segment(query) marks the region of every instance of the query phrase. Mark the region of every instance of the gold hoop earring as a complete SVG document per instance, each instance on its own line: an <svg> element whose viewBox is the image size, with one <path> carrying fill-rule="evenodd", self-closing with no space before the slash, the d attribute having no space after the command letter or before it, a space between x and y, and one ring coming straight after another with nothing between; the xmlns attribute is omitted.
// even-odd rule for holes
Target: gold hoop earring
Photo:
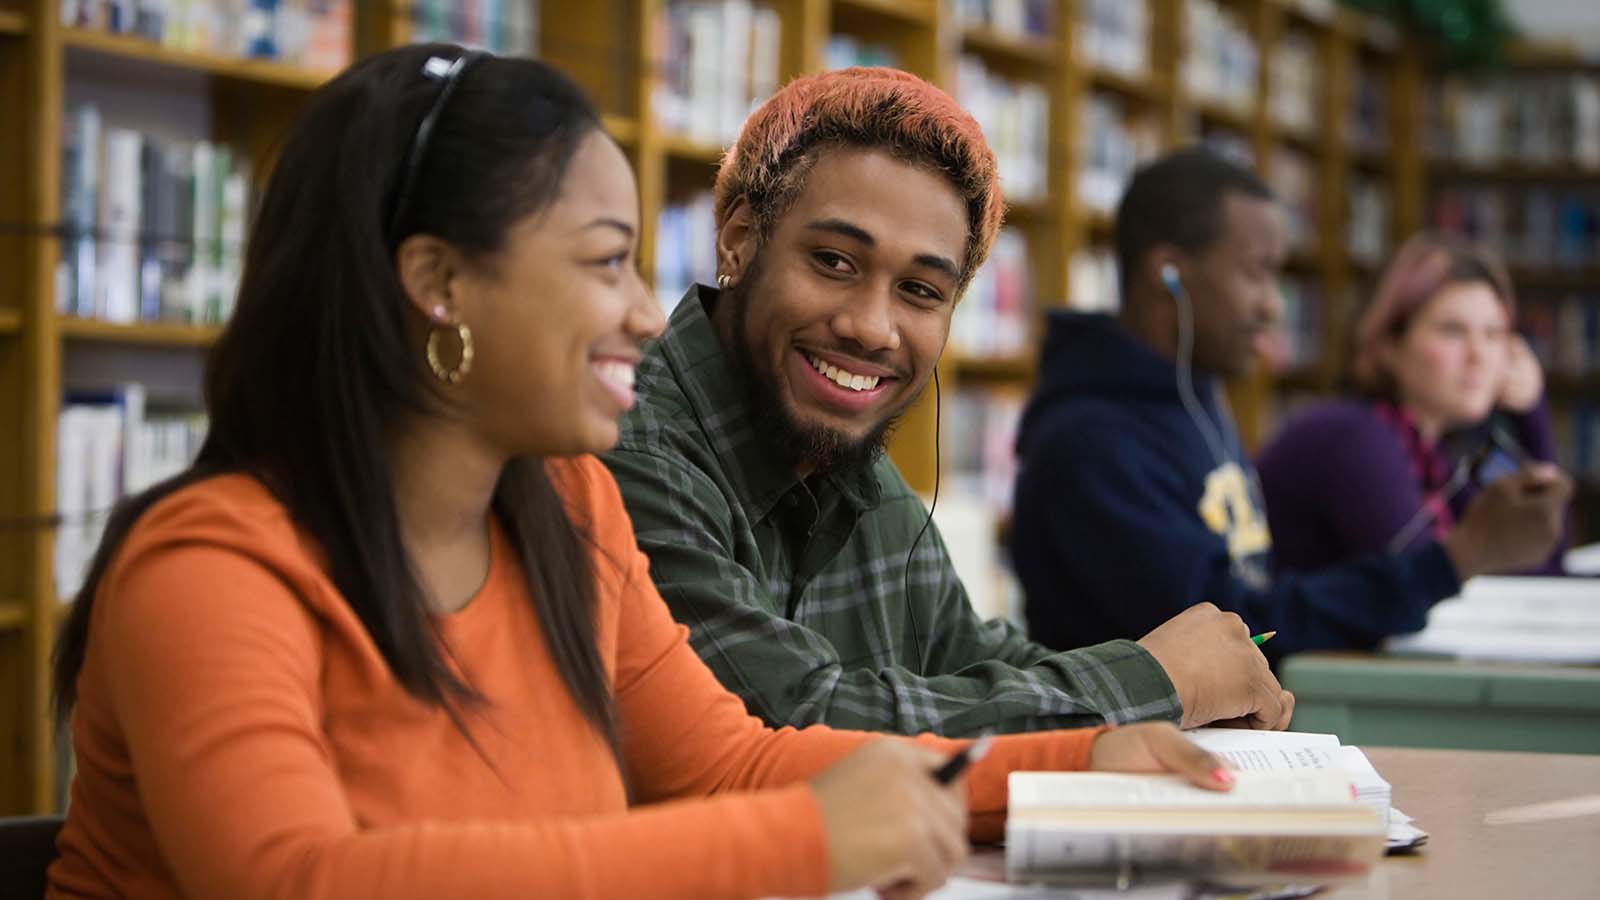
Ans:
<svg viewBox="0 0 1600 900"><path fill-rule="evenodd" d="M716 283L719 289L726 290L732 285L733 279L731 275L724 273L716 275Z"/></svg>
<svg viewBox="0 0 1600 900"><path fill-rule="evenodd" d="M470 371L474 356L474 349L471 331L464 323L458 321L451 325L460 343L460 354L454 368L447 368L441 361L438 348L438 337L447 331L443 326L430 327L425 348L427 362L434 375L442 382L453 385L461 382Z"/></svg>

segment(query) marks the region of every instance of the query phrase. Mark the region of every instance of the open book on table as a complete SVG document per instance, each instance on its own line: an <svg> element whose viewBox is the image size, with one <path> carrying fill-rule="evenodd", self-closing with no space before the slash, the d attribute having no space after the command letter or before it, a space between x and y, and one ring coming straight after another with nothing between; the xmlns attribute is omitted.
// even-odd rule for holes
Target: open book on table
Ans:
<svg viewBox="0 0 1600 900"><path fill-rule="evenodd" d="M1339 769L1345 772L1358 800L1379 811L1387 830L1387 846L1390 851L1415 848L1426 841L1428 834L1413 825L1410 818L1392 807L1392 787L1376 770L1363 752L1357 747L1341 745L1337 735L1286 731L1282 732L1221 728L1199 728L1186 733L1196 743L1241 771L1290 771L1312 769Z"/></svg>
<svg viewBox="0 0 1600 900"><path fill-rule="evenodd" d="M1305 768L1292 771L1239 770L1233 791L1217 792L1193 787L1176 776L1081 772L1021 772L1010 775L1005 859L1010 882L1083 883L1110 880L1123 884L1177 878L1241 885L1332 881L1364 876L1384 853L1386 827L1379 810L1356 799L1349 776L1338 768Z"/></svg>

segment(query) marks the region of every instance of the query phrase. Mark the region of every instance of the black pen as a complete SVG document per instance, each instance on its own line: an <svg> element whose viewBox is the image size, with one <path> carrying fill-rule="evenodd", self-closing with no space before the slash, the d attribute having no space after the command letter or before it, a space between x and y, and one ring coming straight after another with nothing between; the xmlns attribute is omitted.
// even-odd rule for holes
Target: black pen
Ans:
<svg viewBox="0 0 1600 900"><path fill-rule="evenodd" d="M1492 446L1496 446L1511 456L1519 467L1524 467L1533 462L1538 462L1532 456L1508 430L1500 421L1492 421L1490 425L1490 442Z"/></svg>
<svg viewBox="0 0 1600 900"><path fill-rule="evenodd" d="M993 734L983 734L966 747L952 755L945 763L932 772L932 777L941 785L948 785L961 775L971 764L980 760L988 751L993 741Z"/></svg>

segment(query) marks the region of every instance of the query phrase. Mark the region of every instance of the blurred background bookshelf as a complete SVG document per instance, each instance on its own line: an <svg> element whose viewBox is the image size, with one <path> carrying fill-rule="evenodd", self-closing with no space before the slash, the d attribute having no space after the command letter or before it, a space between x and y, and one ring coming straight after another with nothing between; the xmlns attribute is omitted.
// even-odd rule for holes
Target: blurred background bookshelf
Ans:
<svg viewBox="0 0 1600 900"><path fill-rule="evenodd" d="M1285 276L1286 321L1269 365L1229 390L1246 441L1255 446L1299 402L1337 390L1350 318L1399 240L1426 224L1483 237L1513 259L1526 330L1548 367L1566 465L1600 485L1600 154L1591 113L1600 67L1574 53L1520 48L1504 66L1471 76L1451 74L1400 27L1327 0L169 0L0 0L0 118L15 128L0 150L0 354L0 429L19 437L0 448L0 814L59 808L66 770L47 723L48 648L110 502L184 462L204 433L199 387L204 355L225 324L251 213L281 133L312 91L353 58L407 41L446 40L547 59L589 89L638 174L642 208L641 271L666 307L714 274L710 193L716 166L749 110L796 74L851 65L895 65L941 84L976 115L996 150L1011 210L991 258L957 311L941 366L943 453L936 455L931 401L905 416L890 451L914 489L930 494L943 463L939 519L985 614L1007 614L1014 604L994 537L1008 516L1015 426L1034 376L1044 310L1117 308L1111 227L1113 207L1134 167L1165 150L1200 140L1257 168L1285 201L1293 248ZM1600 492L1588 488L1584 516L1592 524Z"/></svg>
<svg viewBox="0 0 1600 900"><path fill-rule="evenodd" d="M1426 100L1427 225L1498 248L1508 264L1518 297L1518 325L1543 365L1555 424L1559 460L1580 482L1575 529L1588 538L1600 534L1600 58L1547 48L1519 47L1510 54L1508 68L1491 76L1445 76L1431 81Z"/></svg>

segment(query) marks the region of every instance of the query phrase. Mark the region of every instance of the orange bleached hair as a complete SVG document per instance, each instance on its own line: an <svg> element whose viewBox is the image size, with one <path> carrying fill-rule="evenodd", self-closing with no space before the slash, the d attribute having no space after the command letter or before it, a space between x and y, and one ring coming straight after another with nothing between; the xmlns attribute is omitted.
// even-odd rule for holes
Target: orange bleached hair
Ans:
<svg viewBox="0 0 1600 900"><path fill-rule="evenodd" d="M776 222L802 192L807 174L824 149L839 146L883 150L904 161L944 175L964 200L968 214L968 237L958 294L963 292L993 245L1004 211L995 158L976 121L947 94L919 77L893 69L855 67L794 79L748 117L735 144L724 157L715 181L715 222L720 230L740 199L748 203L758 237L765 242Z"/></svg>

